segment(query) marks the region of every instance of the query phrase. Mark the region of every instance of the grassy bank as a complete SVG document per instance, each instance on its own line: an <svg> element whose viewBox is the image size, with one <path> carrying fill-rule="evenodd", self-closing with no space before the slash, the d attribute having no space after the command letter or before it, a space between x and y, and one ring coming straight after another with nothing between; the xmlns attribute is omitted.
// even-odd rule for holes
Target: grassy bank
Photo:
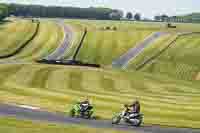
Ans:
<svg viewBox="0 0 200 133"><path fill-rule="evenodd" d="M0 132L5 133L48 133L56 133L54 132L63 133L72 133L70 132L77 133L125 133L125 132L113 130L107 129L99 129L91 128L84 126L78 125L80 126L65 124L57 124L44 122L36 121L23 120L19 120L12 118L0 117Z"/></svg>
<svg viewBox="0 0 200 133"><path fill-rule="evenodd" d="M8 55L13 53L18 49L30 38L31 38L34 33L36 29L37 25L36 23L32 23L31 20L13 19L7 22L0 25L0 43L1 41L0 50L0 56L3 56Z"/></svg>
<svg viewBox="0 0 200 133"><path fill-rule="evenodd" d="M142 24L136 24L127 22L111 21L98 21L78 20L67 20L66 23L74 25L78 29L83 31L83 29L87 27L88 33L83 43L83 45L78 55L78 59L87 62L91 63L95 63L105 65L111 65L113 60L116 59L123 54L133 47L139 42L152 33L157 30L160 30L158 26L154 26L147 28L147 26ZM110 29L106 29L107 26Z"/></svg>
<svg viewBox="0 0 200 133"><path fill-rule="evenodd" d="M198 83L193 83L179 80L175 80L165 77L159 76L153 76L148 74L137 72L124 72L108 70L90 69L86 68L57 66L41 65L0 65L0 72L1 73L0 80L1 85L0 88L0 101L8 103L24 104L41 107L47 110L59 112L68 112L68 111L72 104L82 99L86 96L89 96L96 109L95 114L105 119L110 119L113 114L121 110L122 104L131 103L136 98L140 99L142 106L142 111L145 116L145 124L157 124L184 127L182 126L199 128L200 120L199 116L200 106L199 100L200 100L199 94L200 89Z"/></svg>
<svg viewBox="0 0 200 133"><path fill-rule="evenodd" d="M168 34L164 36L160 38L159 38L154 42L152 43L146 48L135 58L130 61L128 66L127 69L132 70L136 70L142 63L158 53L167 47L168 47L169 43L175 39L177 35L175 34Z"/></svg>
<svg viewBox="0 0 200 133"><path fill-rule="evenodd" d="M142 70L146 72L149 72L155 74L161 74L166 75L180 79L189 80L199 80L199 72L200 64L198 60L199 60L199 52L198 52L200 49L199 45L200 39L199 40L200 35L198 34L192 34L194 35L183 36L178 39L173 45L164 52L157 58L151 63L145 66Z"/></svg>
<svg viewBox="0 0 200 133"><path fill-rule="evenodd" d="M16 55L9 58L8 59L16 60L31 61L37 59L39 59L45 57L54 51L60 45L63 40L64 34L62 27L61 27L54 22L46 20L42 20L44 21L41 21L38 33L35 37L21 52Z"/></svg>

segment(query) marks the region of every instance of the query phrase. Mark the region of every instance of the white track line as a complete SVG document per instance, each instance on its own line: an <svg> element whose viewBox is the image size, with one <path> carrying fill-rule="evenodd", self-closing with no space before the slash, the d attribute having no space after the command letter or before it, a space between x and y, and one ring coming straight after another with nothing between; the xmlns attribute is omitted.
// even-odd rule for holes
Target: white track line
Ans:
<svg viewBox="0 0 200 133"><path fill-rule="evenodd" d="M27 105L16 105L19 107L29 109L36 110L40 110L40 108L39 107L35 107Z"/></svg>

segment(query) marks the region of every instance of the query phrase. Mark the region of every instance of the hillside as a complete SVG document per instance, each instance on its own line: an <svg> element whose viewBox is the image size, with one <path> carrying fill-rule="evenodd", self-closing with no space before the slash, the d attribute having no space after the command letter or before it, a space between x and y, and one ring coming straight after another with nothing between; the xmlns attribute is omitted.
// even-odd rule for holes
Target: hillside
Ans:
<svg viewBox="0 0 200 133"><path fill-rule="evenodd" d="M45 57L56 49L60 44L63 40L64 36L64 32L62 28L56 23L51 21L45 20L41 21L40 22L38 32L28 44L16 54L11 57L3 59L3 61L10 60L16 60L31 61ZM32 35L34 31L31 32L31 30L34 30L34 24L32 24L31 20L27 20L27 21L24 20L26 25L23 25L22 20L17 20L13 22L11 22L6 28L6 24L2 25L2 28L4 25L5 29L6 30L1 30L0 33L0 38L4 45L1 46L0 49L2 51L0 55L2 54L2 55L13 52L14 51L20 47L26 40L26 38L30 39L30 35ZM20 24L20 26L19 26L15 24ZM7 34L11 34L8 37ZM36 23L35 26L36 28ZM22 27L21 29L19 28Z"/></svg>
<svg viewBox="0 0 200 133"><path fill-rule="evenodd" d="M10 22L6 22L5 24L1 25L0 26L0 43L1 41L0 50L0 57L3 57L8 55L12 55L18 49L24 45L26 45L25 43L31 38L36 31L37 25L37 23L33 23L29 20L25 20L13 19L14 20L10 20Z"/></svg>
<svg viewBox="0 0 200 133"><path fill-rule="evenodd" d="M83 20L70 20L66 21L67 24L71 24L78 28L78 29L83 31L84 28L87 28L88 33L87 34L82 47L78 54L77 59L85 62L101 64L102 65L111 65L113 60L117 59L118 58L123 54L133 47L139 42L143 40L148 36L154 32L159 31L162 29L162 25L153 25L142 23L121 22L117 21L101 21L89 20L91 21Z"/></svg>
<svg viewBox="0 0 200 133"><path fill-rule="evenodd" d="M169 78L137 72L130 72L96 69L86 69L78 67L74 67L28 64L30 65L0 65L0 72L1 73L0 80L1 85L0 94L1 94L0 101L6 103L10 103L30 105L42 108L46 110L60 112L68 112L71 105L87 96L90 98L95 107L95 114L101 118L110 119L112 115L120 110L123 104L131 103L136 98L140 99L142 106L142 111L145 116L144 124L157 124L183 127L199 127L199 117L193 117L198 116L200 108L199 103L200 89L198 83L194 83L178 80L173 80Z"/></svg>
<svg viewBox="0 0 200 133"><path fill-rule="evenodd" d="M194 34L190 35L184 36L181 37L168 48L163 52L156 58L148 64L142 68L142 72L143 71L155 74L164 75L174 78L185 80L191 80L189 81L195 80L199 80L199 69L200 65L198 61L199 57L199 45L198 45L200 41L199 39L200 35L198 34ZM146 58L148 57L146 54Z"/></svg>
<svg viewBox="0 0 200 133"><path fill-rule="evenodd" d="M110 66L113 60L123 54L131 48L136 46L150 34L159 31L167 32L171 33L157 40L138 55L137 59L131 61L129 69L125 70L113 69L109 67L104 67L99 69L86 67L64 66L37 64L32 61L45 57L60 46L59 44L63 39L63 29L54 21L47 19L41 19L38 33L30 43L19 53L7 59L14 60L16 64L7 64L5 63L0 65L0 103L29 105L39 107L43 110L52 112L67 113L70 107L75 103L88 96L91 100L95 107L95 114L101 119L106 119L110 120L113 115L122 109L123 104L130 104L135 98L141 101L141 110L145 117L144 122L145 125L157 124L162 125L180 127L199 128L200 122L200 118L194 116L199 116L200 106L200 91L199 82L190 81L195 78L197 81L199 77L199 69L200 65L198 61L199 57L199 34L195 34L179 38L178 40L152 62L146 65L138 72L134 70L136 66L142 62L146 57L155 53L167 46L168 42L174 39L179 32L184 31L198 31L198 25L188 24L178 24L180 28L167 30L164 23L142 23L138 22L134 23L129 22L84 20L67 20L64 22L72 27L75 35L69 49L69 53L65 52L65 60L72 56L81 38L84 28L87 27L88 33L79 53L77 59L91 63L99 63L106 66ZM18 62L23 61L24 63Z"/></svg>

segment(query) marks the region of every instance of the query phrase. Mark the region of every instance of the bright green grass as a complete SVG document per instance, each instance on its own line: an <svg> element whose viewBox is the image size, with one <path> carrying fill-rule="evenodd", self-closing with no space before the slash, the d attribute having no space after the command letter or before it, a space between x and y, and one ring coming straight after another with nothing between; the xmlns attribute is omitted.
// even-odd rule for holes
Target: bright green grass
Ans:
<svg viewBox="0 0 200 133"><path fill-rule="evenodd" d="M0 102L9 103L23 104L35 106L38 106L46 110L60 112L68 112L71 105L87 96L89 96L96 109L95 114L101 118L111 119L112 115L120 110L123 104L131 103L136 98L140 99L142 106L142 111L145 116L144 124L157 124L182 127L192 127L199 128L200 122L200 88L198 83L195 83L170 79L166 77L154 76L139 72L130 72L94 69L74 67L42 65L0 65L0 84L1 82L0 91Z"/></svg>
<svg viewBox="0 0 200 133"><path fill-rule="evenodd" d="M0 132L3 133L57 133L72 133L70 132L77 133L123 133L125 132L108 129L98 129L92 128L85 126L81 126L65 124L59 124L43 122L26 120L19 120L12 118L0 117Z"/></svg>
<svg viewBox="0 0 200 133"><path fill-rule="evenodd" d="M142 53L141 53L135 58L129 62L128 70L129 69L136 69L145 61L158 53L167 47L171 41L172 41L178 36L175 34L168 34L158 39L147 47L147 48L144 49Z"/></svg>
<svg viewBox="0 0 200 133"><path fill-rule="evenodd" d="M88 33L85 39L82 47L79 54L78 55L78 59L84 61L84 62L95 63L104 65L108 65L112 64L112 61L122 55L137 44L139 42L152 33L157 30L160 30L158 26L147 28L147 25L146 27L142 24L135 24L127 22L111 21L98 21L76 20L67 20L66 23L72 24L79 27L80 30L83 30L83 28L87 27L88 31ZM118 28L116 31L110 30L102 30L107 26L114 27L114 26Z"/></svg>
<svg viewBox="0 0 200 133"><path fill-rule="evenodd" d="M38 33L35 37L21 52L14 56L8 59L10 59L30 61L41 58L45 57L54 51L60 45L63 40L64 34L62 27L61 27L54 22L50 21L41 21Z"/></svg>
<svg viewBox="0 0 200 133"><path fill-rule="evenodd" d="M29 20L16 19L10 22L6 23L0 25L0 43L1 41L0 50L0 56L8 55L11 54L17 50L20 46L24 45L24 44L34 33L36 29L36 23L33 23Z"/></svg>
<svg viewBox="0 0 200 133"><path fill-rule="evenodd" d="M199 61L200 55L199 56L200 45L199 47L200 39L200 35L194 34L195 35L184 36L180 38L168 49L152 63L143 68L143 71L148 72L155 74L163 74L180 79L189 80L195 80L195 79L199 80L199 73L200 65Z"/></svg>

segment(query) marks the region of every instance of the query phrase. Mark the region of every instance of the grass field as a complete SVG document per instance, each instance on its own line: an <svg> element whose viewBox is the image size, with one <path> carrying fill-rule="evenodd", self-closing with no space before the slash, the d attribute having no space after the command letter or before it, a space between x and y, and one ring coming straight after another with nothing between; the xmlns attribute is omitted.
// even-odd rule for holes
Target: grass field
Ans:
<svg viewBox="0 0 200 133"><path fill-rule="evenodd" d="M0 56L3 56L11 54L15 52L20 46L24 45L24 44L34 33L36 29L36 23L32 23L31 20L14 19L10 21L12 22L8 22L0 24L0 43L1 41L0 50Z"/></svg>
<svg viewBox="0 0 200 133"><path fill-rule="evenodd" d="M200 110L199 102L200 98L200 88L198 83L175 80L169 78L137 72L130 72L94 69L74 67L53 66L45 65L0 65L0 84L1 82L0 91L0 102L22 104L24 104L41 107L46 110L60 112L68 112L68 111L72 104L82 99L86 96L89 96L95 106L96 113L95 114L101 118L110 119L112 115L120 110L123 104L130 103L136 98L140 99L142 106L142 111L145 116L145 124L157 124L182 127L194 127L199 128L200 122L199 112Z"/></svg>
<svg viewBox="0 0 200 133"><path fill-rule="evenodd" d="M200 31L199 25L197 24L180 24L176 23L177 28L175 29L170 29L166 28L166 23L152 23L138 22L116 21L107 21L85 20L66 20L66 23L73 25L76 30L76 32L78 37L75 42L74 44L78 44L80 40L81 33L82 33L84 28L87 28L88 32L88 33L85 39L82 47L78 55L78 59L87 62L91 63L95 63L103 65L111 65L113 60L117 59L118 58L125 53L131 48L143 40L149 35L154 32L163 31L169 32L173 34L175 34L181 32L195 32ZM168 36L158 40L156 45L154 46L157 46L171 37ZM105 30L106 27L112 28L109 30ZM113 30L113 26L117 28L117 30ZM74 45L72 52L73 51L77 45ZM143 58L141 56L139 60L138 58L138 62L140 60ZM130 64L134 64L136 63L132 63ZM65 56L68 57L70 56Z"/></svg>
<svg viewBox="0 0 200 133"><path fill-rule="evenodd" d="M31 64L24 65L4 64L0 65L0 102L7 103L12 103L38 106L47 111L60 112L68 112L69 108L76 102L81 100L87 96L89 96L95 106L95 114L102 119L111 119L111 116L122 109L123 104L131 103L137 97L141 102L142 108L145 118L145 124L157 124L170 126L185 127L200 128L200 119L199 115L200 107L200 91L199 82L189 81L193 79L200 80L200 74L199 69L200 65L198 61L199 57L199 51L200 35L193 35L180 38L177 42L154 61L143 68L142 72L113 70L111 69L97 69L78 67L73 67ZM71 25L74 29L75 38L70 48L70 52L65 54L65 59L72 56L80 40L84 27L88 27L88 34L77 59L91 63L97 63L105 65L111 65L113 59L117 58L131 48L150 34L157 31L168 31L175 33L182 31L198 31L197 25L183 24L177 24L180 28L170 30L162 27L166 26L161 23L139 23L110 21L66 20L66 23ZM40 25L39 32L33 40L18 54L8 59L15 59L29 61L45 57L54 50L55 50L63 39L63 29L56 24L47 20L42 20ZM154 44L150 46L134 60L130 62L129 69L133 69L150 55L151 55L162 49L169 43L166 43L176 36L174 33L173 35L167 35L157 40ZM6 118L0 121L0 123L9 122L5 125L4 130L13 128L6 126L11 121ZM90 130L96 132L101 132L94 129L89 129L83 127L83 129L77 128L77 132ZM117 31L101 29L108 26L113 27L117 27ZM68 127L58 126L70 131L74 129L73 127ZM52 129L48 125L44 125L44 129ZM15 125L12 130L17 129L21 126ZM43 131L43 127L37 130ZM19 123L14 120L13 124ZM52 131L58 129L57 126Z"/></svg>
<svg viewBox="0 0 200 133"><path fill-rule="evenodd" d="M39 30L37 35L35 37L21 52L14 56L8 59L14 59L26 61L31 61L37 59L39 59L45 57L55 50L60 44L63 40L64 34L62 27L61 27L54 22L46 20L44 20L40 22Z"/></svg>
<svg viewBox="0 0 200 133"><path fill-rule="evenodd" d="M84 61L84 62L95 63L105 65L111 65L113 60L116 59L123 54L133 47L139 42L152 33L157 30L161 30L159 26L153 26L149 28L148 29L146 25L140 23L136 24L128 22L108 21L97 21L77 20L78 21L73 20L69 20L65 23L69 23L79 27L80 30L87 28L88 29L88 33L85 39L82 47L78 55L78 59ZM105 30L105 27L109 27L112 29L108 30ZM112 30L113 26L117 28L117 30Z"/></svg>
<svg viewBox="0 0 200 133"><path fill-rule="evenodd" d="M90 128L85 126L81 126L61 124L48 123L36 121L22 120L17 120L13 118L8 118L0 117L0 132L3 133L48 133L56 133L54 132L62 133L72 133L70 132L77 133L123 133L125 132L113 130L107 129L100 129Z"/></svg>
<svg viewBox="0 0 200 133"><path fill-rule="evenodd" d="M128 69L132 70L136 70L140 65L142 63L159 52L160 51L161 51L167 47L171 41L172 41L178 36L175 34L168 34L158 39L154 42L152 43L140 53L137 57L133 59L129 62Z"/></svg>
<svg viewBox="0 0 200 133"><path fill-rule="evenodd" d="M199 48L200 38L199 40L200 35L198 34L194 34L192 35L184 36L178 39L173 45L157 58L153 62L142 69L143 71L148 72L155 74L161 74L166 75L171 77L175 77L179 79L190 80L199 80L199 71L200 65L199 60L198 62L200 56L199 54L200 46Z"/></svg>

